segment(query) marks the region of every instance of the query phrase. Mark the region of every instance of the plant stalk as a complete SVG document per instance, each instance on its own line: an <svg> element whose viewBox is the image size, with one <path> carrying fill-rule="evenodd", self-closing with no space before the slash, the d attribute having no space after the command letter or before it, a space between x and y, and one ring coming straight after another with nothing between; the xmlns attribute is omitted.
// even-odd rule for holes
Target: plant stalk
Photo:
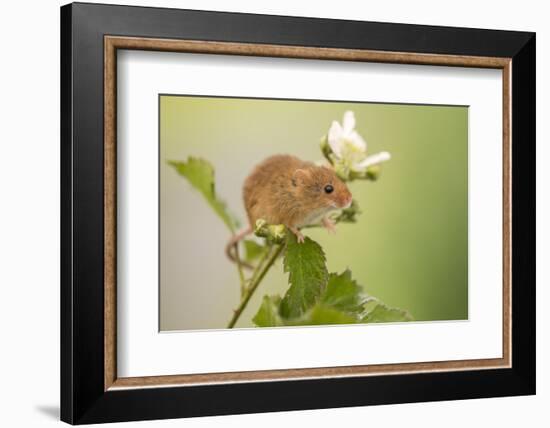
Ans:
<svg viewBox="0 0 550 428"><path fill-rule="evenodd" d="M258 262L249 280L249 283L252 283L255 279L267 260L268 259L273 247L269 244L267 244L267 246L264 252Z"/></svg>
<svg viewBox="0 0 550 428"><path fill-rule="evenodd" d="M250 285L246 290L246 292L242 298L238 308L234 310L233 316L228 324L227 328L233 328L244 310L255 291L283 249L284 244L280 244L275 250L269 258L267 262L260 270L258 274L253 276L252 281ZM260 263L259 266L260 267L262 263Z"/></svg>
<svg viewBox="0 0 550 428"><path fill-rule="evenodd" d="M241 296L243 296L245 292L246 288L246 282L245 278L242 264L239 253L238 243L236 243L234 247L235 249L235 257L238 271L240 280L240 285Z"/></svg>

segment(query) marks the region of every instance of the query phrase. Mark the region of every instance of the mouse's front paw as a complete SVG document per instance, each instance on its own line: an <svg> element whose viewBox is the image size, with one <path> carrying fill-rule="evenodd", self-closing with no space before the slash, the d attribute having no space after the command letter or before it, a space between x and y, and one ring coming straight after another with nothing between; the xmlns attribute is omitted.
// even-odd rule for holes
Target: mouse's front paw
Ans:
<svg viewBox="0 0 550 428"><path fill-rule="evenodd" d="M335 234L336 232L336 226L335 228L336 223L332 220L327 217L324 217L322 221L323 226L327 229L329 233Z"/></svg>

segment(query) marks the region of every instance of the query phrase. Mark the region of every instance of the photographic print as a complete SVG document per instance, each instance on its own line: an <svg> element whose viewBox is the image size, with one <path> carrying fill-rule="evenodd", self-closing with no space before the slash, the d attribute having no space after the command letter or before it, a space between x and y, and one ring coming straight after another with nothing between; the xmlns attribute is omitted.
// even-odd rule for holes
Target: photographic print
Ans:
<svg viewBox="0 0 550 428"><path fill-rule="evenodd" d="M160 255L160 332L206 329L275 327L402 322L431 322L468 319L468 106L462 106L197 96L159 94Z"/></svg>
<svg viewBox="0 0 550 428"><path fill-rule="evenodd" d="M535 194L535 33L506 31L106 5L72 4L61 8L61 420L75 424L140 420L535 394Z"/></svg>

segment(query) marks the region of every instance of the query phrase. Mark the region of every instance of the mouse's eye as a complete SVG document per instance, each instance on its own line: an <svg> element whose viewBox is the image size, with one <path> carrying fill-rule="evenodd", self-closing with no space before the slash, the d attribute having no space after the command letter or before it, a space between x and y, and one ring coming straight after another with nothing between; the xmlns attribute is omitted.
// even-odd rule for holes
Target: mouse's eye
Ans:
<svg viewBox="0 0 550 428"><path fill-rule="evenodd" d="M334 189L332 185L328 184L330 185L326 185L324 188L325 193L329 194L333 192Z"/></svg>

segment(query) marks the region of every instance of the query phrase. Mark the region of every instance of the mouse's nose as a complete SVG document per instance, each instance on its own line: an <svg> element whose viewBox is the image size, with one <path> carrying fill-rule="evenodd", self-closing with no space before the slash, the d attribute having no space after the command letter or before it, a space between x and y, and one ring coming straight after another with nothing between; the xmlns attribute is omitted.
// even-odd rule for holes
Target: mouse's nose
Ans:
<svg viewBox="0 0 550 428"><path fill-rule="evenodd" d="M342 208L345 209L350 207L352 203L352 197L350 194L349 196L346 200L345 198Z"/></svg>

